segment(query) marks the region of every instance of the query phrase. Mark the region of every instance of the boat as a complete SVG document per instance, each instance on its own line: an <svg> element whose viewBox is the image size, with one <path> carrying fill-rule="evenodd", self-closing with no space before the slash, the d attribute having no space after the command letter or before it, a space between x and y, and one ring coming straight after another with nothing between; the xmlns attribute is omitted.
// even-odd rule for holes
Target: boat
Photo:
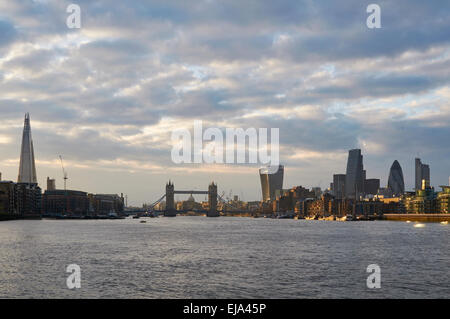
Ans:
<svg viewBox="0 0 450 319"><path fill-rule="evenodd" d="M137 215L136 215L131 218L135 219L139 219L141 217Z"/></svg>
<svg viewBox="0 0 450 319"><path fill-rule="evenodd" d="M110 212L107 217L109 219L125 219L125 217L124 216L120 216L116 213L114 212Z"/></svg>
<svg viewBox="0 0 450 319"><path fill-rule="evenodd" d="M141 220L140 223L146 223L146 221L145 220Z"/></svg>
<svg viewBox="0 0 450 319"><path fill-rule="evenodd" d="M345 221L354 221L355 219L354 220L353 215L346 215L345 217Z"/></svg>
<svg viewBox="0 0 450 319"><path fill-rule="evenodd" d="M277 212L275 216L276 219L293 219L295 215L293 212Z"/></svg>
<svg viewBox="0 0 450 319"><path fill-rule="evenodd" d="M444 225L448 225L448 221L443 221L439 224Z"/></svg>

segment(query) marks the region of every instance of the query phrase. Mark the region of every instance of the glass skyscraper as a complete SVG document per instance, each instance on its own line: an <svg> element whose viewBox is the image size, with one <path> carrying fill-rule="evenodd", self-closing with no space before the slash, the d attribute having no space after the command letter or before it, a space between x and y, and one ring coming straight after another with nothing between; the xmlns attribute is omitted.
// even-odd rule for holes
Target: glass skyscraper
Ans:
<svg viewBox="0 0 450 319"><path fill-rule="evenodd" d="M398 196L404 194L405 191L405 187L403 174L402 169L398 161L396 159L391 166L388 181L388 189L391 191L394 196Z"/></svg>
<svg viewBox="0 0 450 319"><path fill-rule="evenodd" d="M278 166L272 167L270 166L262 168L259 171L261 183L262 191L262 195L263 201L275 200L275 194L276 190L282 190L283 186L284 168L283 164Z"/></svg>
<svg viewBox="0 0 450 319"><path fill-rule="evenodd" d="M20 162L18 178L18 183L37 184L36 169L35 164L33 142L31 133L30 118L27 112L25 115L23 132L21 149Z"/></svg>
<svg viewBox="0 0 450 319"><path fill-rule="evenodd" d="M423 164L419 158L415 158L415 190L421 190L422 188L422 180L426 180L429 185L430 183L430 169L429 165L425 164Z"/></svg>
<svg viewBox="0 0 450 319"><path fill-rule="evenodd" d="M363 166L363 157L360 149L354 149L349 151L346 174L345 183L345 196L348 198L357 198L364 193L364 186L365 174Z"/></svg>
<svg viewBox="0 0 450 319"><path fill-rule="evenodd" d="M332 190L335 197L335 198L340 199L344 198L345 190L345 183L346 175L344 174L334 174L333 177L333 188Z"/></svg>

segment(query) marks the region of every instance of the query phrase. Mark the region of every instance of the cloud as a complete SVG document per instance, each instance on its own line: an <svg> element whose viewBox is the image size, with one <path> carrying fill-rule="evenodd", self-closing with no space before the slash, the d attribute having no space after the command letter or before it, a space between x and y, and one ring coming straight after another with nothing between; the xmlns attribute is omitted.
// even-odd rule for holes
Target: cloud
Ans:
<svg viewBox="0 0 450 319"><path fill-rule="evenodd" d="M183 185L196 182L191 176L197 176L200 183L215 178L225 190L241 184L248 199L260 198L256 167L218 166L175 166L170 159L170 131L179 127L191 128L195 119L203 120L205 127L276 127L280 128L281 160L287 166L286 187L298 184L326 187L333 174L345 171L345 160L348 149L358 147L363 149L368 175L385 177L393 160L400 159L411 188L413 158L418 155L431 164L432 180L437 184L447 182L448 166L442 159L450 157L448 140L450 111L449 101L450 21L446 15L450 10L450 3L413 0L379 1L382 11L382 29L371 30L366 27L366 4L356 0L341 2L295 1L291 0L273 1L159 1L126 3L118 0L102 1L80 0L82 29L69 29L65 26L67 1L50 0L46 1L8 1L0 4L0 150L3 155L0 169L12 179L17 174L15 165L18 155L23 114L30 111L36 150L42 172L52 175L60 174L54 157L62 153L82 177L82 169L98 171L103 180L111 181L116 173L128 181L132 173L137 182L126 190L139 194L141 202L157 195L165 180L173 176ZM86 183L94 190L112 189L109 182L79 180L73 186L82 189ZM143 195L142 189L148 187L148 177L157 179L151 189L152 195ZM256 178L243 177L239 172L253 170Z"/></svg>
<svg viewBox="0 0 450 319"><path fill-rule="evenodd" d="M9 23L11 22L4 21L0 19L0 54L5 52L5 48L9 45L14 42L18 35L17 31L13 24Z"/></svg>

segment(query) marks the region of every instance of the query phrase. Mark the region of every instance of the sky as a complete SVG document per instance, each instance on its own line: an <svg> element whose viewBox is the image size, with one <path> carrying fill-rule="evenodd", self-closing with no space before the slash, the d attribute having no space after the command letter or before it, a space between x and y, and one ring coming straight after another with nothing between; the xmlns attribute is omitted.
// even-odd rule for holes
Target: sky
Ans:
<svg viewBox="0 0 450 319"><path fill-rule="evenodd" d="M379 1L247 0L150 1L94 0L0 0L0 171L7 180L17 180L24 113L30 112L39 184L45 189L47 176L55 178L57 187L63 187L63 175L58 156L62 154L69 178L68 188L97 193L125 193L133 206L158 199L165 192L165 184L170 178L178 189L205 190L212 180L218 183L219 193L235 194L248 201L262 199L257 165L217 164L174 164L171 159L171 132L178 128L191 128L195 120L203 120L203 127L232 128L280 128L280 162L285 165L284 186L328 187L334 173L345 173L348 149L361 148L368 178L381 178L381 186L386 186L390 167L396 159L402 166L407 189L412 189L414 181L414 158L418 156L431 167L431 185L448 185L450 173L450 2L414 0ZM66 24L67 8L73 2L81 7L81 29L69 29ZM368 29L366 8L372 2L381 7L381 29Z"/></svg>

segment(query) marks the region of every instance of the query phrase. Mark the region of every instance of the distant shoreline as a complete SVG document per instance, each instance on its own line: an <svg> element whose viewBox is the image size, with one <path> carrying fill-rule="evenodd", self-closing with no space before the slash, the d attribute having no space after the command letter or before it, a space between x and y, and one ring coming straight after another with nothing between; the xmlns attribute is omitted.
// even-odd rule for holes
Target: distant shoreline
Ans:
<svg viewBox="0 0 450 319"><path fill-rule="evenodd" d="M391 221L399 221L422 222L436 223L445 222L450 222L450 214L384 214L380 220ZM23 216L11 214L0 214L0 221L25 220L40 220L44 219L63 220L94 220L125 219L123 218L110 218L106 217L90 218L66 218L44 217L40 215L33 215ZM220 217L234 217L253 218L255 217L248 214L237 214L235 215L225 215ZM181 214L178 216L193 216L204 217L205 215ZM258 218L263 218L263 216L258 216ZM273 218L268 217L269 220ZM318 220L320 221L324 219Z"/></svg>
<svg viewBox="0 0 450 319"><path fill-rule="evenodd" d="M12 214L0 214L0 221L4 221L19 220L40 220L43 218L39 215L29 215L25 216Z"/></svg>
<svg viewBox="0 0 450 319"><path fill-rule="evenodd" d="M401 221L422 222L446 222L444 221L450 222L450 214L384 214L384 220L393 221Z"/></svg>

